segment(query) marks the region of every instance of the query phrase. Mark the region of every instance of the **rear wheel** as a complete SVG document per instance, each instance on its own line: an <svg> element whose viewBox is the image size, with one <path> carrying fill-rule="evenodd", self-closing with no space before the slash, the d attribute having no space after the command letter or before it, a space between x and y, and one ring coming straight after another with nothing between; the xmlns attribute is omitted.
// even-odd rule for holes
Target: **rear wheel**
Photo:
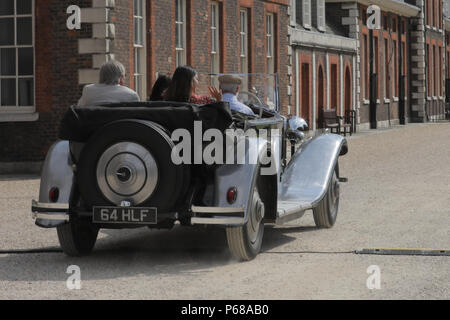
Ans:
<svg viewBox="0 0 450 320"><path fill-rule="evenodd" d="M95 226L88 220L84 220L74 219L68 223L57 227L57 232L60 244L63 252L69 256L82 256L90 254L92 251L96 242L99 230L99 228Z"/></svg>
<svg viewBox="0 0 450 320"><path fill-rule="evenodd" d="M258 253L260 252L264 233L264 223L265 207L258 190L258 184L255 184L253 189L251 198L248 222L244 226L236 227L228 227L226 230L228 245L232 255L237 259L243 261L249 261L255 258Z"/></svg>
<svg viewBox="0 0 450 320"><path fill-rule="evenodd" d="M155 123L140 121L121 121L108 125L91 138L83 150L78 166L77 177L81 195L88 210L95 206L120 206L123 201L129 202L131 206L156 207L159 212L169 212L173 209L189 182L189 169L184 165L175 165L171 159L171 153L174 146L167 131Z"/></svg>
<svg viewBox="0 0 450 320"><path fill-rule="evenodd" d="M335 224L337 217L339 205L340 190L339 179L339 168L338 164L336 164L327 192L324 198L317 207L313 209L315 225L319 228L332 228Z"/></svg>

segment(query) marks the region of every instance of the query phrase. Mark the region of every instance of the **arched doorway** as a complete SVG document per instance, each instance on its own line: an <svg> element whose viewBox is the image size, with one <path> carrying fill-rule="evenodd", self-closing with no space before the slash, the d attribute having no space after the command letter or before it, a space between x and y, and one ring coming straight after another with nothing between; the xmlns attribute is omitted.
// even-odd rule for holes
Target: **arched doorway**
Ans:
<svg viewBox="0 0 450 320"><path fill-rule="evenodd" d="M317 118L317 127L319 128L323 128L322 111L322 110L326 108L325 103L325 79L322 65L320 65L318 71L318 81L317 102L317 112L316 110Z"/></svg>

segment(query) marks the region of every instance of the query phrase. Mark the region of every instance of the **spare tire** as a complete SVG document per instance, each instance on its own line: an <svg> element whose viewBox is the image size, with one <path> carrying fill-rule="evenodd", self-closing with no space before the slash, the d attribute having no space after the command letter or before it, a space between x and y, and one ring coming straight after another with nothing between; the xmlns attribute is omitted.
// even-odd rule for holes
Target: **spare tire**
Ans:
<svg viewBox="0 0 450 320"><path fill-rule="evenodd" d="M170 133L161 126L153 122L140 120L123 120L111 123L96 132L89 140L81 153L77 171L77 181L82 198L87 209L91 210L93 206L119 206L124 201L130 202L131 206L148 207L156 207L159 212L171 212L182 194L187 189L190 169L187 165L175 165L171 159L171 154L174 144L170 138Z"/></svg>

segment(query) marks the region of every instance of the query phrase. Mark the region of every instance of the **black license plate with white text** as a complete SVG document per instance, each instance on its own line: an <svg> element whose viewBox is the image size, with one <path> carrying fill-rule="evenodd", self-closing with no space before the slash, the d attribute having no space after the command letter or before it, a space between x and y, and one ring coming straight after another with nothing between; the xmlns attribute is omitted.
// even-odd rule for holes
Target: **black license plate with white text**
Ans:
<svg viewBox="0 0 450 320"><path fill-rule="evenodd" d="M132 224L157 224L157 208L145 208L123 207L93 207L93 223L109 223Z"/></svg>

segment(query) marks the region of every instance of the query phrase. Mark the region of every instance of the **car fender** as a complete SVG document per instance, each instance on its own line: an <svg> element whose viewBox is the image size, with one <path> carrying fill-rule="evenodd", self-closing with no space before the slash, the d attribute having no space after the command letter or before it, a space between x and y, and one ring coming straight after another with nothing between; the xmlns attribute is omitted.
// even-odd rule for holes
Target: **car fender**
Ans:
<svg viewBox="0 0 450 320"><path fill-rule="evenodd" d="M248 222L249 210L249 204L252 190L257 180L257 175L259 174L261 165L258 160L258 163L234 164L230 165L226 164L218 167L215 173L215 181L214 206L218 208L243 208L244 212L244 221L238 225L243 225ZM257 143L259 159L266 152L268 145L268 140L259 140L256 138L248 138L249 142ZM231 204L227 202L227 191L234 186L237 190L237 197L235 203ZM271 162L276 161L277 152L273 152L271 156ZM279 174L280 171L278 167L276 173L269 170L266 172L270 174L272 172L275 176ZM248 145L246 148L246 156L250 153ZM278 158L278 166L279 164L279 156Z"/></svg>
<svg viewBox="0 0 450 320"><path fill-rule="evenodd" d="M74 182L74 175L70 153L69 141L58 141L49 148L42 170L41 175L39 199L39 203L33 202L33 210L36 214L36 224L42 227L53 227L65 223L68 219L68 210ZM59 196L56 202L51 202L49 193L52 188L58 188L59 192Z"/></svg>
<svg viewBox="0 0 450 320"><path fill-rule="evenodd" d="M348 151L347 140L339 135L331 134L323 134L304 143L301 147L295 154L286 168L283 174L279 191L279 201L287 201L309 203L312 208L316 207L325 196L335 167L341 155L345 155Z"/></svg>

